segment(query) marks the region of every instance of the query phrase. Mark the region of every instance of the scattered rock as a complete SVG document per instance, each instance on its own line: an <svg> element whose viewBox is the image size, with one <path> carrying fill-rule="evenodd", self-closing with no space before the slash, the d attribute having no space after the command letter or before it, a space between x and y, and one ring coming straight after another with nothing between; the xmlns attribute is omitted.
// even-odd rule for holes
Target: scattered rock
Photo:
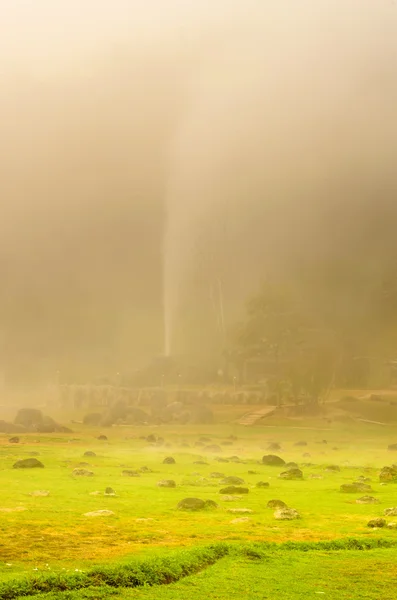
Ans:
<svg viewBox="0 0 397 600"><path fill-rule="evenodd" d="M278 499L270 499L267 504L267 508L269 508L282 509L287 508L287 504L284 502Z"/></svg>
<svg viewBox="0 0 397 600"><path fill-rule="evenodd" d="M44 468L44 466L38 459L34 458L29 458L25 459L22 459L17 461L13 466L13 468L24 468L22 469L29 468Z"/></svg>
<svg viewBox="0 0 397 600"><path fill-rule="evenodd" d="M273 442L269 444L267 448L269 450L277 451L281 450L281 446L280 444L276 442Z"/></svg>
<svg viewBox="0 0 397 600"><path fill-rule="evenodd" d="M226 476L222 473L218 472L212 472L210 475L211 478L220 479L224 478Z"/></svg>
<svg viewBox="0 0 397 600"><path fill-rule="evenodd" d="M10 444L11 443L18 443L20 442L20 438L16 436L15 436L13 437L12 437L8 440Z"/></svg>
<svg viewBox="0 0 397 600"><path fill-rule="evenodd" d="M228 459L232 462L237 463L243 463L243 461L237 456L233 456Z"/></svg>
<svg viewBox="0 0 397 600"><path fill-rule="evenodd" d="M253 510L246 508L231 508L226 510L230 513L234 513L239 514L237 513L245 514L249 514L253 513Z"/></svg>
<svg viewBox="0 0 397 600"><path fill-rule="evenodd" d="M256 487L259 488L267 488L269 487L269 483L267 482L260 481L256 483Z"/></svg>
<svg viewBox="0 0 397 600"><path fill-rule="evenodd" d="M242 500L243 497L239 495L225 495L221 497L221 500L225 502L233 502Z"/></svg>
<svg viewBox="0 0 397 600"><path fill-rule="evenodd" d="M388 483L390 482L392 483L397 482L397 466L392 465L394 466L387 466L383 467L381 471L379 476L379 480L384 483Z"/></svg>
<svg viewBox="0 0 397 600"><path fill-rule="evenodd" d="M297 463L295 462L289 462L285 464L285 467L289 469L292 468L299 468Z"/></svg>
<svg viewBox="0 0 397 600"><path fill-rule="evenodd" d="M50 495L50 492L46 490L36 490L30 493L30 495L34 497L46 497Z"/></svg>
<svg viewBox="0 0 397 600"><path fill-rule="evenodd" d="M252 470L248 470L248 474L251 475L257 475L260 474L256 471Z"/></svg>
<svg viewBox="0 0 397 600"><path fill-rule="evenodd" d="M176 462L174 458L170 456L166 457L163 461L163 464L175 464Z"/></svg>
<svg viewBox="0 0 397 600"><path fill-rule="evenodd" d="M376 518L371 520L367 523L367 525L368 527L373 528L381 528L386 526L386 520L382 518Z"/></svg>
<svg viewBox="0 0 397 600"><path fill-rule="evenodd" d="M149 468L147 466L143 466L138 470L142 473L152 473L153 471Z"/></svg>
<svg viewBox="0 0 397 600"><path fill-rule="evenodd" d="M239 517L241 518L237 518L230 521L230 524L236 524L248 522L251 520L247 517Z"/></svg>
<svg viewBox="0 0 397 600"><path fill-rule="evenodd" d="M262 457L262 463L269 466L282 466L286 464L284 460L280 457L276 455L266 455Z"/></svg>
<svg viewBox="0 0 397 600"><path fill-rule="evenodd" d="M124 469L122 472L122 476L131 477L140 477L140 472L137 470L128 469Z"/></svg>
<svg viewBox="0 0 397 600"><path fill-rule="evenodd" d="M303 478L303 474L301 470L298 468L292 468L279 474L279 478L285 479L288 480L298 480Z"/></svg>
<svg viewBox="0 0 397 600"><path fill-rule="evenodd" d="M359 504L377 504L380 502L377 498L370 496L366 495L356 500L356 503Z"/></svg>
<svg viewBox="0 0 397 600"><path fill-rule="evenodd" d="M215 459L214 460L221 463L229 463L229 460L225 458L221 457L215 457Z"/></svg>
<svg viewBox="0 0 397 600"><path fill-rule="evenodd" d="M228 476L220 482L223 485L238 485L243 484L245 483L243 479L235 476Z"/></svg>
<svg viewBox="0 0 397 600"><path fill-rule="evenodd" d="M299 513L295 509L289 508L280 508L274 512L274 517L278 520L292 520L301 518Z"/></svg>
<svg viewBox="0 0 397 600"><path fill-rule="evenodd" d="M180 510L188 510L195 511L202 510L206 508L216 508L218 505L213 501L209 500L205 501L197 498L185 498L178 503L177 508Z"/></svg>
<svg viewBox="0 0 397 600"><path fill-rule="evenodd" d="M318 480L323 479L323 476L318 474L311 474L310 476L309 474L309 479Z"/></svg>
<svg viewBox="0 0 397 600"><path fill-rule="evenodd" d="M340 487L340 491L346 493L355 493L359 492L372 491L372 489L370 485L359 482L355 482L347 484L342 484Z"/></svg>
<svg viewBox="0 0 397 600"><path fill-rule="evenodd" d="M112 487L106 487L105 490L105 495L111 496L115 496L116 494Z"/></svg>
<svg viewBox="0 0 397 600"><path fill-rule="evenodd" d="M95 511L84 513L84 516L92 517L103 516L111 516L115 514L113 511L109 510L99 510Z"/></svg>
<svg viewBox="0 0 397 600"><path fill-rule="evenodd" d="M371 482L371 479L368 477L362 476L362 475L358 477L356 481L362 483L367 483Z"/></svg>
<svg viewBox="0 0 397 600"><path fill-rule="evenodd" d="M77 468L73 470L72 474L75 476L81 476L90 477L94 475L94 473L93 472L86 469Z"/></svg>
<svg viewBox="0 0 397 600"><path fill-rule="evenodd" d="M341 469L340 468L338 465L330 465L326 467L325 471L330 472L340 472Z"/></svg>
<svg viewBox="0 0 397 600"><path fill-rule="evenodd" d="M387 516L397 516L397 507L392 507L390 508L386 508L384 512L384 515Z"/></svg>
<svg viewBox="0 0 397 600"><path fill-rule="evenodd" d="M387 527L391 529L397 529L397 522L392 522L388 523Z"/></svg>
<svg viewBox="0 0 397 600"><path fill-rule="evenodd" d="M166 479L165 480L161 480L157 482L157 486L159 487L174 488L176 487L176 483L174 480L170 480Z"/></svg>
<svg viewBox="0 0 397 600"><path fill-rule="evenodd" d="M220 490L219 493L228 495L231 494L246 494L250 493L248 488L235 486L231 485L233 486L228 486Z"/></svg>
<svg viewBox="0 0 397 600"><path fill-rule="evenodd" d="M107 441L108 439L106 435L100 434L102 435L100 435L96 438L101 441Z"/></svg>
<svg viewBox="0 0 397 600"><path fill-rule="evenodd" d="M86 451L83 456L88 457L95 457L97 456L95 452L91 451Z"/></svg>

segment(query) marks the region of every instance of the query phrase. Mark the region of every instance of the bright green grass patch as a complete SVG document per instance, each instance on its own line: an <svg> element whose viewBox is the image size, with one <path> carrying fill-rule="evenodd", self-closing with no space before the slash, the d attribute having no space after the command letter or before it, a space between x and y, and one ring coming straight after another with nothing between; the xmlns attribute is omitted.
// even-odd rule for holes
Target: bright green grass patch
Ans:
<svg viewBox="0 0 397 600"><path fill-rule="evenodd" d="M334 600L397 599L396 579L397 575L397 548L372 549L368 551L345 549L353 546L364 548L359 541L350 540L328 543L330 549L326 550L323 544L282 545L260 544L245 546L221 546L198 550L179 551L166 560L154 560L132 564L128 567L98 568L76 578L69 577L61 581L50 577L24 582L10 583L0 589L1 597L5 599L24 598L28 600L65 600L115 598L113 599L170 600L184 598L199 600L206 598L221 600L248 598L295 600L323 595ZM52 589L50 593L39 593L44 589ZM30 589L34 592L31 596L25 595ZM375 546L374 542L367 545Z"/></svg>

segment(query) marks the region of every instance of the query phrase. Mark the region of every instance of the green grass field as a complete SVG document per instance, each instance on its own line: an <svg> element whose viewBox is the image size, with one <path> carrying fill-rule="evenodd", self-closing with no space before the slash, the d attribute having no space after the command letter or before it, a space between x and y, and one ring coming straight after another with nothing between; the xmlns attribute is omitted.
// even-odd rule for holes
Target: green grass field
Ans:
<svg viewBox="0 0 397 600"><path fill-rule="evenodd" d="M367 520L382 515L385 508L397 505L397 486L379 484L379 468L397 461L386 446L397 441L396 427L332 425L312 422L310 429L284 426L245 428L227 424L196 427L181 426L114 428L105 431L91 430L79 426L72 435L23 435L19 444L10 444L4 434L0 439L0 581L10 582L26 575L84 572L96 564L124 565L129 561L219 542L238 543L332 540L348 537L397 541L397 529L368 529ZM299 574L308 568L309 575L328 582L329 590L315 589L313 579L308 582L311 591L338 594L337 598L391 598L396 596L365 595L365 577L361 591L349 596L342 581L354 578L364 560L381 561L386 572L391 574L393 561L397 564L395 550L382 550L358 554L340 552L329 555L322 553L283 558L283 554L253 562L239 556L233 571L235 585L229 579L231 557L226 557L204 572L158 590L122 590L117 597L172 597L184 593L192 597L231 598L251 593L251 597L275 597L279 572L291 573L291 585L286 586L283 598L304 598L306 591ZM263 466L260 461L271 441L281 443L282 451L273 453L298 463L304 474L304 481L288 481L277 478L283 468ZM220 481L209 476L214 471L243 478L250 492L237 501L222 501ZM381 502L376 505L358 505L355 500L366 493L346 494L339 492L340 485L354 481L360 474L370 478L371 492ZM301 520L277 521L266 503L276 497L299 511ZM191 496L216 501L219 508L191 513L175 509L179 500ZM45 469L20 470L11 468L15 461L28 456L37 451ZM194 445L202 436L210 439L212 444L221 444L222 451L216 455ZM152 433L161 435L169 446L153 447L140 437ZM83 462L95 474L91 477L74 477L72 471ZM138 469L145 465L153 471L137 477L122 476L123 469ZM115 515L103 517L86 517L85 512L110 509ZM158 488L159 479L174 479L177 485L174 489ZM230 514L229 508L248 508L253 512L246 515ZM29 494L36 490L49 490L49 497L34 497ZM263 582L267 582L269 596L257 595ZM324 470L329 465L340 465L341 471L333 474ZM116 497L106 497L103 493L108 485L116 491ZM174 456L176 464L162 464L165 456ZM232 434L238 438L232 445L222 445ZM96 439L99 433L106 433L109 441L102 442ZM258 481L269 482L269 488L256 488ZM248 517L247 522L231 523L236 517ZM95 451L96 457L83 457L86 450ZM305 440L308 446L296 447L295 442ZM230 462L217 462L217 455L226 458ZM311 479L310 475L321 475L323 479ZM204 459L208 465L193 464ZM229 459L237 455L239 463Z"/></svg>

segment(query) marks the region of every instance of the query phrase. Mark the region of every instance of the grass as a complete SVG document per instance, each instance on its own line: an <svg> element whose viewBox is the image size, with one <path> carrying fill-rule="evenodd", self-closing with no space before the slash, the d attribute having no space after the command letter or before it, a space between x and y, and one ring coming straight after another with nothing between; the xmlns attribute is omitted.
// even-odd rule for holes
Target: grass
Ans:
<svg viewBox="0 0 397 600"><path fill-rule="evenodd" d="M0 597L4 600L24 599L51 600L58 597L64 600L76 600L80 598L111 598L170 599L185 597L200 600L205 597L221 599L246 598L271 598L278 597L296 599L309 597L315 594L324 594L329 598L345 599L349 598L362 599L397 598L395 583L397 572L397 540L392 548L387 548L392 542L374 541L364 544L358 540L347 540L332 543L284 544L278 546L274 544L234 545L220 544L210 547L185 551L177 551L165 558L142 561L134 561L128 565L93 569L86 573L62 576L46 575L0 585ZM369 552L365 550L366 546L372 548Z"/></svg>
<svg viewBox="0 0 397 600"><path fill-rule="evenodd" d="M130 564L132 559L164 558L170 550L196 547L198 552L211 543L297 542L301 543L357 537L366 541L382 539L397 541L397 530L370 530L365 526L369 519L383 514L384 508L396 505L397 485L380 486L378 478L380 468L397 460L386 446L397 441L395 426L349 425L328 425L325 421L304 422L307 429L292 428L282 423L249 428L224 424L197 427L167 426L155 428L120 427L101 432L77 426L72 435L23 435L19 445L7 443L10 436L0 436L0 582L18 581L22 575L47 576L82 576L99 563L121 566ZM262 455L268 453L267 446L272 441L281 442L283 459L298 462L304 473L304 481L283 481L277 477L282 469L260 465ZM212 470L242 477L251 491L238 502L222 502L218 480L209 477ZM355 501L361 494L342 494L339 490L341 484L353 481L360 475L370 476L374 494L380 501L379 505L357 505ZM218 463L213 455L194 445L202 435L219 445L233 434L239 438L230 446L221 445L223 457L239 456L241 462ZM215 500L219 505L218 509L192 514L176 510L177 501L190 496ZM266 504L270 498L280 498L302 514L300 521L276 521ZM13 463L35 451L46 468L21 471L12 468ZM228 514L228 508L251 508L247 523L230 524L237 515ZM170 447L153 447L139 437L153 433L163 436ZM71 472L81 462L87 462L94 477L75 478ZM136 469L145 465L153 471L137 477L122 476L123 468ZM178 484L175 489L157 488L157 480L171 477ZM113 510L114 516L89 518L84 513L102 509ZM30 492L43 489L50 491L49 497L31 497ZM342 468L339 473L324 472L328 464L337 464ZM106 497L102 494L108 485L115 489L116 497ZM176 465L162 464L163 457L175 456ZM268 481L271 487L261 489L254 487L258 481ZM98 456L89 459L83 456L86 450L93 450ZM106 433L109 442L101 442L96 439L99 433ZM307 447L296 447L294 442L307 440ZM204 458L209 466L193 464ZM210 569L216 580L218 565ZM310 475L321 475L324 479L310 479ZM386 554L395 550L375 550ZM250 562L243 572L250 573ZM247 558L239 557L242 566ZM101 495L90 495L99 490ZM319 443L325 438L328 444Z"/></svg>

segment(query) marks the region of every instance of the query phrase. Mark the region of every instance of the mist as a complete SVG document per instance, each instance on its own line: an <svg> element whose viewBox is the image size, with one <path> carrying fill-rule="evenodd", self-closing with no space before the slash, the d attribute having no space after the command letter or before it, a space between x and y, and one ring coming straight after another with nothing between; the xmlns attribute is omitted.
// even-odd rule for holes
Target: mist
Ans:
<svg viewBox="0 0 397 600"><path fill-rule="evenodd" d="M2 354L6 378L12 384L52 379L59 370L67 380L84 380L136 368L163 352L204 354L223 345L225 333L243 313L245 303L267 276L295 278L330 261L360 261L363 273L355 292L339 300L348 317L369 301L366 290L367 275L396 260L396 180L394 162L397 151L397 15L395 3L364 0L283 2L261 1L176 2L147 1L79 2L7 2L0 8L0 78L1 178L0 241Z"/></svg>

